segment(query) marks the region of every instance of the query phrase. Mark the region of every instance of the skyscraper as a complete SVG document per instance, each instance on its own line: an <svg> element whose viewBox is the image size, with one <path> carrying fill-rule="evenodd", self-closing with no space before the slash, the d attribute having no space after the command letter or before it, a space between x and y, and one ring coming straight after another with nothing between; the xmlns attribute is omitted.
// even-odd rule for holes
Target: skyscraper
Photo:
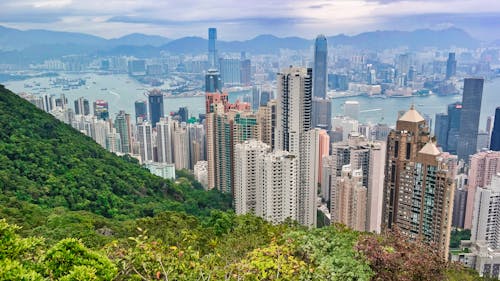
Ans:
<svg viewBox="0 0 500 281"><path fill-rule="evenodd" d="M240 80L241 84L246 86L250 85L252 76L251 75L251 60L249 59L242 59L240 63Z"/></svg>
<svg viewBox="0 0 500 281"><path fill-rule="evenodd" d="M255 140L251 140L235 145L234 156L235 160L234 177L234 201L236 214L256 213L257 199L257 194L262 188L257 187L259 174L258 171L259 157L268 152L271 149L268 145L260 141Z"/></svg>
<svg viewBox="0 0 500 281"><path fill-rule="evenodd" d="M494 151L500 151L500 107L497 107L495 111L495 119L492 132L491 135L490 149Z"/></svg>
<svg viewBox="0 0 500 281"><path fill-rule="evenodd" d="M315 41L314 63L313 78L314 79L313 86L313 97L326 98L327 80L327 38L323 35L318 35Z"/></svg>
<svg viewBox="0 0 500 281"><path fill-rule="evenodd" d="M240 60L235 58L220 58L219 60L219 64L220 74L223 85L237 85L241 84L240 65Z"/></svg>
<svg viewBox="0 0 500 281"><path fill-rule="evenodd" d="M492 151L486 152L480 152L475 154L470 157L470 164L468 178L468 190L467 201L464 225L464 228L469 229L471 228L474 203L475 193L478 187L484 187L490 184L492 178L496 173L500 173L500 152Z"/></svg>
<svg viewBox="0 0 500 281"><path fill-rule="evenodd" d="M448 130L446 139L447 143L446 145L446 149L447 150L443 149L444 151L449 152L453 154L457 154L458 145L458 141L460 134L462 109L463 109L462 103L456 102L448 105L448 124L447 128Z"/></svg>
<svg viewBox="0 0 500 281"><path fill-rule="evenodd" d="M446 68L446 79L449 79L456 74L456 68L457 62L455 58L455 53L450 52L448 58Z"/></svg>
<svg viewBox="0 0 500 281"><path fill-rule="evenodd" d="M434 133L436 137L438 145L442 148L443 151L449 151L447 150L448 130L448 115L444 113L437 113L435 117L435 131Z"/></svg>
<svg viewBox="0 0 500 281"><path fill-rule="evenodd" d="M90 107L89 102L88 100L83 98L84 97L81 97L74 101L75 109L75 115L90 115Z"/></svg>
<svg viewBox="0 0 500 281"><path fill-rule="evenodd" d="M304 68L291 67L287 69L284 69L282 73L278 73L277 82L277 99L275 145L276 150L284 150L289 152L297 157L299 163L298 182L298 223L312 227L316 225L316 199L318 176L319 168L317 158L319 154L319 129L312 130L312 70Z"/></svg>
<svg viewBox="0 0 500 281"><path fill-rule="evenodd" d="M131 136L131 132L130 115L125 113L125 111L121 110L117 115L115 119L114 125L117 133L120 135L121 146L121 152L126 153L131 153L131 140L132 142Z"/></svg>
<svg viewBox="0 0 500 281"><path fill-rule="evenodd" d="M313 128L320 128L326 130L331 130L332 126L332 113L331 100L327 98L321 98L313 97L312 105L312 109L313 115L312 113Z"/></svg>
<svg viewBox="0 0 500 281"><path fill-rule="evenodd" d="M460 130L457 147L457 154L460 159L467 162L470 155L476 154L477 142L477 138L479 127L479 122L482 98L484 79L480 78L466 78L464 81L462 108L460 122Z"/></svg>
<svg viewBox="0 0 500 281"><path fill-rule="evenodd" d="M441 153L430 139L429 130L424 119L413 107L397 120L396 130L391 131L387 144L384 190L383 221L385 228L391 229L397 226L405 235L412 239L420 239L428 243L434 243L443 258L447 258L450 236L453 201L453 181L448 172L447 162L440 157Z"/></svg>
<svg viewBox="0 0 500 281"><path fill-rule="evenodd" d="M163 95L160 90L158 90L153 90L148 93L149 112L149 119L150 123L153 127L154 128L159 121L161 117L164 117Z"/></svg>
<svg viewBox="0 0 500 281"><path fill-rule="evenodd" d="M210 69L217 69L218 67L217 62L218 60L216 46L217 35L217 31L216 28L209 28L208 31L208 60Z"/></svg>
<svg viewBox="0 0 500 281"><path fill-rule="evenodd" d="M275 151L259 157L257 165L257 194L256 215L257 215L273 223L279 223L284 222L288 217L293 220L300 221L299 216L300 212L298 204L298 198L299 194L298 189L297 175L299 170L299 166L297 157L286 151Z"/></svg>
<svg viewBox="0 0 500 281"><path fill-rule="evenodd" d="M365 231L366 222L367 192L366 186L363 186L363 171L360 169L352 169L350 165L344 165L341 171L341 175L336 186L335 195L336 193L335 202L332 202L332 208L335 210L332 214L332 220L343 224L357 231Z"/></svg>
<svg viewBox="0 0 500 281"><path fill-rule="evenodd" d="M324 197L330 198L330 202L332 218L332 222L338 222L335 218L337 210L334 203L339 200L337 197L338 185L342 175L342 167L349 164L352 170L361 170L361 185L367 188L367 197L366 206L362 207L366 210L366 225L362 231L373 231L380 232L381 217L382 209L384 167L385 153L385 143L377 141L366 141L365 137L356 133L349 136L349 140L347 141L332 144L332 151L330 156L324 158L323 171L323 176L321 182L322 193Z"/></svg>
<svg viewBox="0 0 500 281"><path fill-rule="evenodd" d="M140 149L141 163L151 162L154 161L153 144L153 135L152 126L149 122L145 122L141 124L140 123L137 127L138 131L138 140L140 145Z"/></svg>
<svg viewBox="0 0 500 281"><path fill-rule="evenodd" d="M140 123L139 120L140 117L142 121L146 121L147 119L147 102L143 100L137 100L139 101L135 101L135 111L136 123Z"/></svg>
<svg viewBox="0 0 500 281"><path fill-rule="evenodd" d="M221 93L222 91L222 83L219 72L218 71L214 69L210 69L205 76L205 92L208 93Z"/></svg>
<svg viewBox="0 0 500 281"><path fill-rule="evenodd" d="M100 120L108 120L109 118L108 102L103 100L96 100L93 104L94 116L95 116Z"/></svg>
<svg viewBox="0 0 500 281"><path fill-rule="evenodd" d="M173 122L172 131L173 155L175 167L177 170L184 169L189 169L190 157L190 152L189 137L188 132L184 123L181 124L176 121Z"/></svg>
<svg viewBox="0 0 500 281"><path fill-rule="evenodd" d="M160 118L160 120L156 126L157 133L156 137L157 157L157 161L160 163L173 163L173 159L172 150L173 146L172 142L171 121L166 118Z"/></svg>
<svg viewBox="0 0 500 281"><path fill-rule="evenodd" d="M500 175L494 175L491 181L491 183L483 187L479 187L475 196L474 203L474 210L471 234L471 240L476 241L486 241L488 245L491 249L500 249L500 242L497 237L500 237L500 226L496 223L500 221Z"/></svg>

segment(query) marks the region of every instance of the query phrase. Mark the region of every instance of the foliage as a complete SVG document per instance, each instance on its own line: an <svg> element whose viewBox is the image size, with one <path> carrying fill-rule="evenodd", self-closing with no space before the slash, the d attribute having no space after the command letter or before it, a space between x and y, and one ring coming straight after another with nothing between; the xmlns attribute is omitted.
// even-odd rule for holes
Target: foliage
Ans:
<svg viewBox="0 0 500 281"><path fill-rule="evenodd" d="M138 165L136 161L128 157L119 157L105 150L92 140L40 110L33 105L7 90L0 84L0 157L0 189L7 198L13 197L25 202L29 202L47 208L62 207L72 210L86 210L105 217L123 219L150 216L166 210L184 211L196 215L207 215L212 208L226 209L230 208L230 197L213 191L209 192L193 188L194 182L186 181L182 184L177 184L153 175Z"/></svg>
<svg viewBox="0 0 500 281"><path fill-rule="evenodd" d="M451 231L450 236L450 247L451 249L455 249L460 247L460 241L463 240L469 240L471 236L471 231L470 229L458 230L460 229L455 229Z"/></svg>
<svg viewBox="0 0 500 281"><path fill-rule="evenodd" d="M368 260L372 269L375 274L372 280L397 281L437 280L444 280L447 267L446 261L438 254L434 248L419 241L410 241L399 231L395 230L381 235L376 235L368 234L363 236L358 243L356 247Z"/></svg>
<svg viewBox="0 0 500 281"><path fill-rule="evenodd" d="M315 265L316 269L311 275L313 280L361 280L369 280L373 273L365 259L357 253L354 247L358 241L359 233L351 230L342 225L334 225L334 226L304 231L295 231L290 233L286 236L288 243L292 242L297 245L297 255L302 257L306 260Z"/></svg>

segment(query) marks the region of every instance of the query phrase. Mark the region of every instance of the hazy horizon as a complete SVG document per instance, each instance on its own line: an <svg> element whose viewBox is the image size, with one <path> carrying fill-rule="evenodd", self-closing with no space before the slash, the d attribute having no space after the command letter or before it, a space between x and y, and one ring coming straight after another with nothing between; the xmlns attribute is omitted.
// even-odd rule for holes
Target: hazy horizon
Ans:
<svg viewBox="0 0 500 281"><path fill-rule="evenodd" d="M430 0L409 0L405 1L393 0L295 1L254 1L247 3L235 3L227 0L213 1L197 1L189 0L177 4L152 0L124 1L112 0L104 2L93 0L82 1L74 0L3 0L0 6L2 13L0 24L6 27L24 30L35 29L86 33L110 39L133 33L156 35L174 39L187 36L198 36L206 38L207 27L216 27L219 31L219 39L227 41L249 39L261 34L270 34L280 37L296 36L311 39L318 34L332 35L343 34L350 35L379 30L391 30L442 29L455 26L466 31L475 38L488 41L500 38L500 1L484 0L448 0L444 1Z"/></svg>

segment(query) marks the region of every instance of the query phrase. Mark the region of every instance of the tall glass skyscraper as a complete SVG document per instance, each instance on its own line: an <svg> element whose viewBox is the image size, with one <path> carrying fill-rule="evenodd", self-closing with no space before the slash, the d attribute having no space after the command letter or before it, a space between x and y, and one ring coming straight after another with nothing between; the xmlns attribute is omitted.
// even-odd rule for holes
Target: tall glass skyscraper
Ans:
<svg viewBox="0 0 500 281"><path fill-rule="evenodd" d="M222 92L222 83L219 72L216 70L210 69L212 70L208 70L207 74L205 76L205 92L209 93L213 93Z"/></svg>
<svg viewBox="0 0 500 281"><path fill-rule="evenodd" d="M217 52L216 48L217 32L216 28L209 28L208 31L208 56L209 66L212 70L217 68Z"/></svg>
<svg viewBox="0 0 500 281"><path fill-rule="evenodd" d="M160 121L160 118L164 116L163 95L160 91L150 91L148 96L149 108L149 114L150 118L149 119L153 128L157 127L156 126L156 123Z"/></svg>
<svg viewBox="0 0 500 281"><path fill-rule="evenodd" d="M456 68L457 62L455 58L455 53L449 53L446 69L446 79L448 79L455 75L456 73Z"/></svg>
<svg viewBox="0 0 500 281"><path fill-rule="evenodd" d="M470 155L475 154L477 149L477 141L479 122L482 98L484 79L480 78L464 78L463 99L460 120L460 130L457 147L457 154L459 158L464 160L467 164Z"/></svg>
<svg viewBox="0 0 500 281"><path fill-rule="evenodd" d="M500 107L497 107L495 113L495 119L492 132L491 137L490 149L494 151L500 151Z"/></svg>
<svg viewBox="0 0 500 281"><path fill-rule="evenodd" d="M327 76L327 38L323 35L318 35L315 41L314 63L313 76L313 96L315 97L326 98Z"/></svg>
<svg viewBox="0 0 500 281"><path fill-rule="evenodd" d="M143 122L147 120L147 102L143 100L139 100L135 102L135 112L136 122L139 123L139 118L141 118Z"/></svg>

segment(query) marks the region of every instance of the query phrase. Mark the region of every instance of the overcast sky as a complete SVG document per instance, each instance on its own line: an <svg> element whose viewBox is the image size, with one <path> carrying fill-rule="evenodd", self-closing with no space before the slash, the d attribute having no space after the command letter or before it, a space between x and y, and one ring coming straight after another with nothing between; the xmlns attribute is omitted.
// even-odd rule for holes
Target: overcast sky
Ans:
<svg viewBox="0 0 500 281"><path fill-rule="evenodd" d="M336 0L330 1L284 0L134 0L0 0L0 25L23 29L46 29L64 31L84 32L108 38L112 38L135 32L160 35L171 38L177 38L190 35L206 37L207 27L218 27L218 39L225 40L249 39L259 34L273 34L279 36L299 36L311 39L320 33L328 35L343 34L355 34L366 31L381 30L411 30L421 28L441 29L452 26L463 28L477 38L489 41L500 38L500 0Z"/></svg>

